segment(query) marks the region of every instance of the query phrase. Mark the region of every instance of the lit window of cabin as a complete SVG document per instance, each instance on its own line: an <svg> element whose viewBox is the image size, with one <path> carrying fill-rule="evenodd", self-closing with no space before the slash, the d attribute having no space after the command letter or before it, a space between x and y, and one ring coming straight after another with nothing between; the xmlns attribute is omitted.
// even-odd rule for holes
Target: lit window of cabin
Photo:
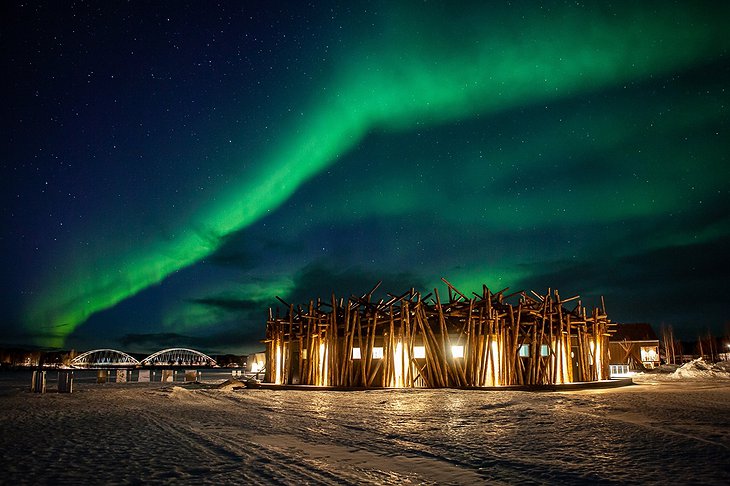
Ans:
<svg viewBox="0 0 730 486"><path fill-rule="evenodd" d="M627 364L617 364L619 365L614 364L609 366L610 370L610 375L613 376L624 376L629 374L629 365Z"/></svg>
<svg viewBox="0 0 730 486"><path fill-rule="evenodd" d="M361 351L359 347L353 347L352 350L352 359L361 359Z"/></svg>
<svg viewBox="0 0 730 486"><path fill-rule="evenodd" d="M452 345L451 348L452 357L455 358L463 358L464 356L464 346L458 345Z"/></svg>
<svg viewBox="0 0 730 486"><path fill-rule="evenodd" d="M529 346L530 345L524 344L520 346L519 351L519 356L522 357L530 357Z"/></svg>
<svg viewBox="0 0 730 486"><path fill-rule="evenodd" d="M382 359L383 357L383 347L373 347L372 352L372 358L375 359Z"/></svg>
<svg viewBox="0 0 730 486"><path fill-rule="evenodd" d="M425 346L414 346L413 351L413 357L416 359L425 359L426 355Z"/></svg>

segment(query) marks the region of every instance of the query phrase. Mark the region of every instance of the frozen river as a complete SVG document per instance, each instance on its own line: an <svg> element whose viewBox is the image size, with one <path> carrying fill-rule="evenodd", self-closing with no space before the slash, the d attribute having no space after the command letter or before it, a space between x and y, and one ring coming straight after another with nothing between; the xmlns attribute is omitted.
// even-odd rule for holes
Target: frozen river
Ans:
<svg viewBox="0 0 730 486"><path fill-rule="evenodd" d="M156 383L78 383L73 394L32 394L8 377L0 378L0 449L4 483L164 483L457 484L543 483L730 484L730 380L726 378L670 381L643 379L644 384L616 389L534 393L509 391L401 390L336 392L330 391L278 391L186 386Z"/></svg>

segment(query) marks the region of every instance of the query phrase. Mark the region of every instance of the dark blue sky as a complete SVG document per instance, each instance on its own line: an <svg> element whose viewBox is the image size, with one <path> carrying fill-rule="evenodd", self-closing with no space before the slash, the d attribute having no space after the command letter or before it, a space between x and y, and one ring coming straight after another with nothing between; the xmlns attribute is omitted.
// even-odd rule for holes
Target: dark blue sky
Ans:
<svg viewBox="0 0 730 486"><path fill-rule="evenodd" d="M365 292L382 279L381 290L399 294L411 287L429 291L445 277L467 293L482 288L545 291L549 286L596 306L602 294L613 321L671 325L683 338L727 330L729 221L728 62L727 6L710 2L620 4L547 2L539 4L406 2L131 2L2 3L3 114L1 288L3 342L90 349L101 346L146 353L167 346L193 346L207 352L248 352L260 348L268 306L277 306L276 295L293 303Z"/></svg>

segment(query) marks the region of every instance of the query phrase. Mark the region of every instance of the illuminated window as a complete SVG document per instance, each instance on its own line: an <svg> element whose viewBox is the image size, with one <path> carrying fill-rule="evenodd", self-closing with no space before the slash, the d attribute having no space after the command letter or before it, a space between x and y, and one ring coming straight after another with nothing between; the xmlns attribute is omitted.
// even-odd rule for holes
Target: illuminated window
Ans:
<svg viewBox="0 0 730 486"><path fill-rule="evenodd" d="M451 348L452 357L455 358L463 358L464 356L464 347L460 345L452 345Z"/></svg>
<svg viewBox="0 0 730 486"><path fill-rule="evenodd" d="M530 357L529 346L530 345L524 344L520 346L519 351L519 356L522 357Z"/></svg>
<svg viewBox="0 0 730 486"><path fill-rule="evenodd" d="M361 359L361 351L359 347L353 347L352 350L352 359Z"/></svg>
<svg viewBox="0 0 730 486"><path fill-rule="evenodd" d="M541 347L540 352L541 356L546 357L544 356L549 356L550 353L548 345L543 344Z"/></svg>
<svg viewBox="0 0 730 486"><path fill-rule="evenodd" d="M426 357L425 346L414 346L413 350L413 354L415 359L423 359Z"/></svg>
<svg viewBox="0 0 730 486"><path fill-rule="evenodd" d="M640 351L641 355L641 358L643 362L655 361L659 360L656 347L648 346L643 346Z"/></svg>
<svg viewBox="0 0 730 486"><path fill-rule="evenodd" d="M629 366L625 364L620 364L622 365L610 365L610 373L612 376L617 375L625 375L629 373Z"/></svg>
<svg viewBox="0 0 730 486"><path fill-rule="evenodd" d="M373 347L372 354L372 358L375 359L382 359L383 357L383 347Z"/></svg>
<svg viewBox="0 0 730 486"><path fill-rule="evenodd" d="M301 353L302 355L302 359L305 360L307 359L307 349L302 349Z"/></svg>

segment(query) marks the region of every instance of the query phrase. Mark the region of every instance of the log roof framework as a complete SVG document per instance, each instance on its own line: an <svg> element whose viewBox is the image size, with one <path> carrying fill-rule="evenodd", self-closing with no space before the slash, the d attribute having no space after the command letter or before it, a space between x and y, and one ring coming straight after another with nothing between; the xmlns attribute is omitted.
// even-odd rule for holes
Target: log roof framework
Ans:
<svg viewBox="0 0 730 486"><path fill-rule="evenodd" d="M585 309L577 295L563 300L556 289L543 294L521 291L506 296L507 288L493 294L484 284L481 293L464 294L443 278L448 288L448 300L442 301L437 289L426 295L411 289L400 295L388 294L388 300L373 301L372 296L380 282L368 294L338 300L333 294L329 301L310 301L308 307L294 306L277 297L286 307L285 316L270 310L266 330L266 381L271 383L364 388L393 387L482 387L508 385L544 385L609 379L608 339L614 325L608 318L601 298L602 308ZM574 307L570 310L566 305L574 302Z"/></svg>

